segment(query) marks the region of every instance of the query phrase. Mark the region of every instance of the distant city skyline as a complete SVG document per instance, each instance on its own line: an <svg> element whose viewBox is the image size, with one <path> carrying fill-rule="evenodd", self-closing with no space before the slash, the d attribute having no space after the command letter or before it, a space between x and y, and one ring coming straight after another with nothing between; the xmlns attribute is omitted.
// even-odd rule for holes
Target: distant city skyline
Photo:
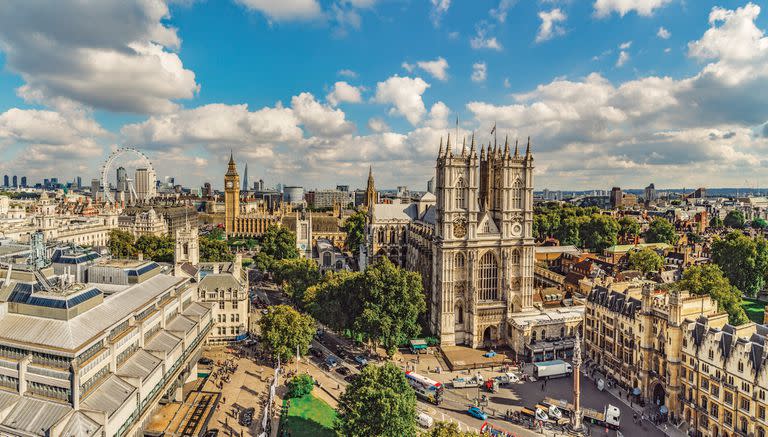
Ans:
<svg viewBox="0 0 768 437"><path fill-rule="evenodd" d="M617 186L642 187L651 179L661 186L760 186L768 144L768 42L768 17L756 2L680 1L519 2L503 0L468 2L401 2L328 0L291 3L265 1L169 2L162 0L106 0L86 11L80 1L2 3L0 14L0 174L24 173L33 181L56 175L61 181L96 177L101 164L113 148L132 145L147 152L160 175L174 175L183 186L198 187L208 180L217 186L231 148L241 161L249 161L249 178L331 187L338 183L364 185L369 165L373 165L379 185L421 187L433 174L439 140L451 133L454 145L475 132L478 144L490 142L493 125L500 140L532 138L537 189L584 189ZM49 25L65 14L72 19L54 26ZM41 37L51 44L30 44Z"/></svg>

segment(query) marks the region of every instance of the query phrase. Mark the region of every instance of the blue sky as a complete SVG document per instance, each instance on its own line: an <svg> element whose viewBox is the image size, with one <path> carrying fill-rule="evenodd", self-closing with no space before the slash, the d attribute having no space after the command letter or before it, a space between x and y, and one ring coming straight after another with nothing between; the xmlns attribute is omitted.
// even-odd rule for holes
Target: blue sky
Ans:
<svg viewBox="0 0 768 437"><path fill-rule="evenodd" d="M460 138L477 132L478 142L487 142L494 122L503 136L533 139L537 188L566 189L641 187L653 181L657 187L767 185L761 178L768 141L768 45L766 12L756 3L727 1L629 0L450 1L446 0L241 0L165 2L161 0L57 1L32 0L3 3L0 13L0 174L26 174L34 181L48 176L92 178L111 149L132 144L149 154L160 176L172 175L187 187L210 181L219 188L230 148L240 163L249 162L250 177L263 177L268 185L287 183L321 188L343 183L361 187L372 164L380 188L405 184L420 190L432 174L439 138L455 131L456 116L460 121Z"/></svg>

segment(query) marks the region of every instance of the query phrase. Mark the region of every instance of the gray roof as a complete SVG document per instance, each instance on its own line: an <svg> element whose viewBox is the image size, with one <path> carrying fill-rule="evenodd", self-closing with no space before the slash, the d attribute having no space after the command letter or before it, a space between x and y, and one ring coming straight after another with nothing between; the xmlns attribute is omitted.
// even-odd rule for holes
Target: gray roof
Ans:
<svg viewBox="0 0 768 437"><path fill-rule="evenodd" d="M69 420L61 432L60 437L79 437L96 435L102 428L98 423L91 419L82 412L76 411Z"/></svg>
<svg viewBox="0 0 768 437"><path fill-rule="evenodd" d="M426 223L434 225L436 222L436 207L434 206L429 206L424 212L422 215L421 220Z"/></svg>
<svg viewBox="0 0 768 437"><path fill-rule="evenodd" d="M182 332L185 334L191 331L198 323L182 315L177 315L174 319L166 324L166 330L173 332Z"/></svg>
<svg viewBox="0 0 768 437"><path fill-rule="evenodd" d="M42 436L46 434L49 429L73 409L68 405L27 397L19 397L19 400L3 421L2 425L14 429Z"/></svg>
<svg viewBox="0 0 768 437"><path fill-rule="evenodd" d="M229 273L221 273L217 274L208 274L203 277L200 282L199 287L200 288L206 291L211 291L217 289L232 289L237 290L241 288L241 284L237 280L233 274Z"/></svg>
<svg viewBox="0 0 768 437"><path fill-rule="evenodd" d="M110 417L125 403L127 399L135 393L137 389L122 379L112 374L90 394L82 403L85 408L96 411L104 411Z"/></svg>
<svg viewBox="0 0 768 437"><path fill-rule="evenodd" d="M195 318L200 317L211 311L212 303L208 304L207 305L199 302L192 302L182 313L183 315L191 318Z"/></svg>
<svg viewBox="0 0 768 437"><path fill-rule="evenodd" d="M127 360L117 370L115 374L122 377L138 378L143 381L146 378L161 364L162 360L156 357L143 349L139 349Z"/></svg>
<svg viewBox="0 0 768 437"><path fill-rule="evenodd" d="M96 338L127 317L185 279L161 274L128 288L105 299L103 303L69 320L61 320L10 313L0 315L0 339L26 344L65 349L74 352L86 346Z"/></svg>
<svg viewBox="0 0 768 437"><path fill-rule="evenodd" d="M373 213L376 220L391 220L408 221L415 220L418 216L418 209L416 203L404 204L395 203L393 204L375 204Z"/></svg>
<svg viewBox="0 0 768 437"><path fill-rule="evenodd" d="M144 349L150 351L172 352L181 342L180 338L165 331L161 330L154 336L150 340L145 343Z"/></svg>

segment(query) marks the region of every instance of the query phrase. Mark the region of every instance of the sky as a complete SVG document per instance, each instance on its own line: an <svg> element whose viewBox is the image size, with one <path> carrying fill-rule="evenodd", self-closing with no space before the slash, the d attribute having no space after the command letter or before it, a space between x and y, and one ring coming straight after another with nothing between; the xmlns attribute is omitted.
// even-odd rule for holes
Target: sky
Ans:
<svg viewBox="0 0 768 437"><path fill-rule="evenodd" d="M535 187L568 190L642 187L652 182L658 187L766 187L768 179L764 171L768 141L768 15L758 2L689 0L11 0L0 2L0 174L26 175L32 183L48 176L66 180L97 177L108 153L124 145L139 148L150 158L160 178L173 175L183 186L198 187L205 181L220 189L231 149L241 171L247 161L251 180L327 189L341 183L362 188L372 165L378 189L405 185L421 191L433 173L439 142L450 134L454 147L474 134L478 147L493 140L490 131L495 124L498 141L530 141L535 160Z"/></svg>

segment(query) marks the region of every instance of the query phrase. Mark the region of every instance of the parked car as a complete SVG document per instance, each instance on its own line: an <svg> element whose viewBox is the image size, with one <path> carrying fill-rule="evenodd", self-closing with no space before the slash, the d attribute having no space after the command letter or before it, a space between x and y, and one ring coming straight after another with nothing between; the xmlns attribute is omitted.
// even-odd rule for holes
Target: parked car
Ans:
<svg viewBox="0 0 768 437"><path fill-rule="evenodd" d="M487 414L480 409L480 408L473 406L467 410L467 413L471 416L481 420L487 420Z"/></svg>
<svg viewBox="0 0 768 437"><path fill-rule="evenodd" d="M324 352L323 354L322 350L315 348L310 348L310 353L314 356L320 359L322 359L324 356Z"/></svg>
<svg viewBox="0 0 768 437"><path fill-rule="evenodd" d="M354 357L354 360L358 365L363 366L364 366L368 364L368 361L364 356L360 355L359 355Z"/></svg>
<svg viewBox="0 0 768 437"><path fill-rule="evenodd" d="M337 374L338 373L344 376L349 375L351 372L349 368L345 366L341 366L336 369Z"/></svg>
<svg viewBox="0 0 768 437"><path fill-rule="evenodd" d="M332 356L328 356L325 361L325 365L328 370L331 370L337 366L338 366L338 361L336 357Z"/></svg>
<svg viewBox="0 0 768 437"><path fill-rule="evenodd" d="M213 364L213 360L209 358L205 357L201 357L198 361L199 364L205 365L209 365Z"/></svg>
<svg viewBox="0 0 768 437"><path fill-rule="evenodd" d="M344 380L348 383L351 383L355 381L360 376L357 374L350 374L346 376L345 376Z"/></svg>

